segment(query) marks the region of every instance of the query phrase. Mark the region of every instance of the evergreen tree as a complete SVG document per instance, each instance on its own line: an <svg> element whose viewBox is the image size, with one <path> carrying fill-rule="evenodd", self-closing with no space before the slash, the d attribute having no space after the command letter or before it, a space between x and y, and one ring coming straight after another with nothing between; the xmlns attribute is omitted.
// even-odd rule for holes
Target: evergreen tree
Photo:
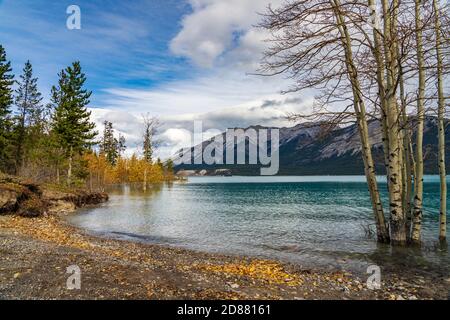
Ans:
<svg viewBox="0 0 450 320"><path fill-rule="evenodd" d="M156 161L157 166L163 170L164 168L164 166L160 158L157 158L157 163Z"/></svg>
<svg viewBox="0 0 450 320"><path fill-rule="evenodd" d="M55 106L55 111L53 117L53 122L52 127L61 145L64 149L68 160L67 181L71 185L72 177L73 158L76 154L81 152L93 144L93 140L97 134L94 130L95 124L90 121L91 112L87 111L87 106L90 102L89 99L92 93L83 88L86 78L85 74L82 73L80 64L78 61L60 72L58 87L52 87L52 101Z"/></svg>
<svg viewBox="0 0 450 320"><path fill-rule="evenodd" d="M102 142L100 147L101 151L105 156L107 161L112 165L116 165L119 154L119 142L114 136L114 131L112 122L104 121L104 130Z"/></svg>
<svg viewBox="0 0 450 320"><path fill-rule="evenodd" d="M174 164L172 159L168 159L166 162L166 170L168 174L173 174L174 170Z"/></svg>
<svg viewBox="0 0 450 320"><path fill-rule="evenodd" d="M16 175L24 159L25 145L27 138L30 134L29 129L33 126L40 125L40 120L43 115L43 108L41 104L42 98L41 94L37 88L37 83L38 79L33 77L33 70L30 61L27 61L23 70L23 74L20 76L20 80L18 83L19 87L16 91L16 97L15 102L18 112L14 129L15 161L15 171ZM37 132L33 132L35 136Z"/></svg>
<svg viewBox="0 0 450 320"><path fill-rule="evenodd" d="M13 91L12 86L14 83L14 76L10 72L12 71L10 62L7 61L5 49L0 44L0 169L5 169L8 165L8 160L7 150L9 142L10 128L11 127L10 116L11 111L10 108L13 101Z"/></svg>

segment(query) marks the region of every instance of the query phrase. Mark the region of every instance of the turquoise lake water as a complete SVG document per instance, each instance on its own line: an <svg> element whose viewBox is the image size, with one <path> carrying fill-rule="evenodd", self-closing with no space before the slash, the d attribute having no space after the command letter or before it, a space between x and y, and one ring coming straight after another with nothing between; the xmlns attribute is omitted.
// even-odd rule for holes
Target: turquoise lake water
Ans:
<svg viewBox="0 0 450 320"><path fill-rule="evenodd" d="M150 187L145 193L140 185L127 185L117 186L109 190L111 201L98 207L85 209L68 217L69 223L93 232L109 236L210 252L241 255L282 260L306 267L339 268L364 271L368 264L389 264L411 268L435 268L446 271L450 265L448 248L437 247L439 195L439 178L435 176L425 176L425 208L423 230L424 246L420 249L402 249L394 254L389 246L377 245L374 238L367 237L363 227L373 223L369 197L364 177L354 176L337 177L331 176L311 177L191 177L188 181ZM385 184L380 176L380 184L384 199L386 195Z"/></svg>

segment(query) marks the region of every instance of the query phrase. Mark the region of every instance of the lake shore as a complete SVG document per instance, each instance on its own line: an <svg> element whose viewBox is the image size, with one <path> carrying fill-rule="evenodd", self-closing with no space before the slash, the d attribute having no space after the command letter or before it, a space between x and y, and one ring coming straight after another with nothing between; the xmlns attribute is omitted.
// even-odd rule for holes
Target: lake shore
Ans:
<svg viewBox="0 0 450 320"><path fill-rule="evenodd" d="M424 273L383 272L382 286L381 290L368 290L365 279L343 271L327 272L318 270L302 269L298 266L272 261L205 253L169 247L96 237L68 225L57 214L51 216L31 219L14 216L0 216L0 299L300 299L390 299L394 300L411 299L447 299L450 282L447 278ZM81 290L68 290L66 286L67 277L66 268L76 264L81 270Z"/></svg>

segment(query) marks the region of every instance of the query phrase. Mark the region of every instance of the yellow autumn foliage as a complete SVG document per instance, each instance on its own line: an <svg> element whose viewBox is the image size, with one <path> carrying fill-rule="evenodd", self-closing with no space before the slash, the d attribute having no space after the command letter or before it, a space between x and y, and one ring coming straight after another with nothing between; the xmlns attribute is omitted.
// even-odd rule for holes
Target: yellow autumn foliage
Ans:
<svg viewBox="0 0 450 320"><path fill-rule="evenodd" d="M173 172L165 172L163 167L157 164L148 162L133 155L129 158L122 157L118 159L116 164L112 165L107 161L105 156L94 152L90 152L85 154L83 157L87 164L87 168L89 172L88 184L91 186L104 186L109 184L130 183L146 182L149 183L158 183L173 179Z"/></svg>
<svg viewBox="0 0 450 320"><path fill-rule="evenodd" d="M286 284L290 286L299 286L304 282L297 275L286 272L281 264L275 262L260 260L255 260L248 263L233 263L221 265L215 265L209 264L201 265L199 268L210 272L223 273L240 276L246 276L254 279L258 279L268 281L269 283Z"/></svg>

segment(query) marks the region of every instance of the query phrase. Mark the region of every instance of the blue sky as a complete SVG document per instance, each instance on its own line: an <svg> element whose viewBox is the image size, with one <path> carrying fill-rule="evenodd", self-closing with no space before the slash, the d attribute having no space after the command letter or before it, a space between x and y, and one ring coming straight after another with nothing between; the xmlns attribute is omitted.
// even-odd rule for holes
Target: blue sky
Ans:
<svg viewBox="0 0 450 320"><path fill-rule="evenodd" d="M178 1L150 1L146 0L126 1L101 0L97 1L77 0L76 4L81 8L82 30L70 30L66 29L67 8L74 1L22 0L6 0L0 2L0 41L7 50L8 56L12 61L15 73L19 72L27 59L32 61L36 73L40 78L41 89L46 92L57 79L56 73L75 60L80 60L88 78L87 86L94 91L92 104L98 106L102 105L102 90L109 87L132 88L136 89L153 87L165 82L192 76L196 70L182 57L176 57L170 54L168 44L181 28L179 21L191 9L187 3Z"/></svg>
<svg viewBox="0 0 450 320"><path fill-rule="evenodd" d="M0 0L0 43L4 46L11 61L16 75L20 73L26 60L30 60L39 79L39 88L47 99L51 86L57 82L57 73L73 61L80 60L88 79L86 86L93 91L91 102L92 117L101 130L101 123L105 120L112 121L118 131L124 134L132 151L139 151L142 113L160 117L163 124L159 134L165 143L161 155L166 157L176 150L191 143L189 132L195 119L203 121L205 130L223 130L229 127L256 125L291 125L285 121L286 113L302 110L310 105L310 99L303 97L281 96L280 91L291 85L287 79L249 76L257 70L268 35L253 26L259 21L258 12L263 12L269 3L275 6L282 0L69 0ZM70 30L66 28L67 6L75 4L81 8L81 30Z"/></svg>

